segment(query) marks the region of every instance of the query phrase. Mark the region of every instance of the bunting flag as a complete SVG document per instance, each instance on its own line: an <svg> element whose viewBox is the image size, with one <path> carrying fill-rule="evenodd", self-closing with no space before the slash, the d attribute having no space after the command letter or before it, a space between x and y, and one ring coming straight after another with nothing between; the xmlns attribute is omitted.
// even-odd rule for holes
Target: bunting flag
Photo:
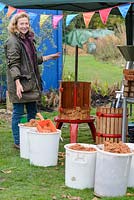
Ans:
<svg viewBox="0 0 134 200"><path fill-rule="evenodd" d="M53 15L52 21L52 25L54 29L56 29L59 21L63 18L63 15Z"/></svg>
<svg viewBox="0 0 134 200"><path fill-rule="evenodd" d="M103 24L107 24L106 23L108 19L108 17L110 13L112 8L106 8L108 9L99 10L100 17Z"/></svg>
<svg viewBox="0 0 134 200"><path fill-rule="evenodd" d="M41 14L40 17L40 25L41 29L44 23L45 23L50 16L50 15Z"/></svg>
<svg viewBox="0 0 134 200"><path fill-rule="evenodd" d="M17 13L26 12L24 10L18 9L17 8Z"/></svg>
<svg viewBox="0 0 134 200"><path fill-rule="evenodd" d="M125 18L129 9L131 5L132 4L125 4L127 5L118 6L118 8L120 12L123 17L124 18Z"/></svg>
<svg viewBox="0 0 134 200"><path fill-rule="evenodd" d="M37 16L37 14L35 13L31 13L30 11L29 15L30 21L31 26L32 25Z"/></svg>
<svg viewBox="0 0 134 200"><path fill-rule="evenodd" d="M8 5L7 17L10 17L16 10L16 8L9 6Z"/></svg>
<svg viewBox="0 0 134 200"><path fill-rule="evenodd" d="M66 20L66 26L68 26L73 19L74 18L79 14L70 14L72 15L67 15Z"/></svg>
<svg viewBox="0 0 134 200"><path fill-rule="evenodd" d="M95 12L85 12L87 13L83 13L84 22L86 27L87 29L89 24L91 20L91 19Z"/></svg>
<svg viewBox="0 0 134 200"><path fill-rule="evenodd" d="M2 3L0 3L0 11L2 11L5 7L6 5Z"/></svg>
<svg viewBox="0 0 134 200"><path fill-rule="evenodd" d="M111 7L113 8L109 8L97 11L91 12L89 12L83 13L84 22L87 29L88 27L88 26L95 12L99 12L102 23L106 24L109 15L112 9L115 8L115 7ZM116 8L118 8L122 16L125 18L129 9L131 5L131 3L124 3L124 5L118 6L116 6ZM52 15L52 25L54 29L56 29L58 25L58 23L63 17L63 15ZM17 13L23 12L27 12L26 11L19 9L13 8L15 7L8 6L7 16L10 17L17 9ZM50 18L50 15L40 14L40 27L42 27L45 22L45 20L46 22L49 16ZM68 26L71 22L78 14L71 14L66 16L66 26ZM28 13L30 18L30 23L32 24L37 16L38 16L38 13L30 13L32 12ZM0 4L0 11L2 11L6 6L5 4L1 3Z"/></svg>

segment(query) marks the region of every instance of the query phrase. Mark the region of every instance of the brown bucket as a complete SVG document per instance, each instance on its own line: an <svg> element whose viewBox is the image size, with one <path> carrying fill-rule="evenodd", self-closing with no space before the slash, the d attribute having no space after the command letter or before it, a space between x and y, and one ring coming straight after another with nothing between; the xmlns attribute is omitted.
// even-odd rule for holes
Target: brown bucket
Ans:
<svg viewBox="0 0 134 200"><path fill-rule="evenodd" d="M96 117L96 144L102 144L106 141L118 142L122 140L122 123L123 109L121 108L102 107L99 107L97 108Z"/></svg>

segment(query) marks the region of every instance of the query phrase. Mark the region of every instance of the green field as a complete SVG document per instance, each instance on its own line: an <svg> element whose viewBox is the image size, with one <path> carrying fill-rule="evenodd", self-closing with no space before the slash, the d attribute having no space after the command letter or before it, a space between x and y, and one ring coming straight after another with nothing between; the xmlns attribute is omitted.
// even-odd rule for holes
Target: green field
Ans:
<svg viewBox="0 0 134 200"><path fill-rule="evenodd" d="M103 83L107 82L109 85L113 85L115 83L120 82L122 81L123 71L123 67L116 65L111 63L101 62L97 60L91 55L87 55L85 56L79 56L78 61L78 81L88 81L88 82L92 81L96 81L96 80ZM75 56L67 56L64 58L63 71L66 74L74 74L75 72Z"/></svg>

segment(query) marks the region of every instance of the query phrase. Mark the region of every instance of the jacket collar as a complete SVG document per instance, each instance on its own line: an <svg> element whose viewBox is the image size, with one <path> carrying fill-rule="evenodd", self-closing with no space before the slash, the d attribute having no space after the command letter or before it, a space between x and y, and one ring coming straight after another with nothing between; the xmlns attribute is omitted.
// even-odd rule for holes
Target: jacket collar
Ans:
<svg viewBox="0 0 134 200"><path fill-rule="evenodd" d="M32 42L34 39L34 33L32 32L27 32L25 35L19 32L15 32L15 35L19 38L23 40L26 39L26 38L31 40Z"/></svg>

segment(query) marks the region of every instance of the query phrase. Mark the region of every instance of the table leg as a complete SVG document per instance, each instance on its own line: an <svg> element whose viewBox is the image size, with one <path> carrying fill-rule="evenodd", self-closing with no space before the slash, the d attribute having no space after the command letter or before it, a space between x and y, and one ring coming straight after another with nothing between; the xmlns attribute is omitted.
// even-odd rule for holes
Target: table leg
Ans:
<svg viewBox="0 0 134 200"><path fill-rule="evenodd" d="M57 121L56 126L57 129L61 129L61 128L63 124L63 122L58 122Z"/></svg>
<svg viewBox="0 0 134 200"><path fill-rule="evenodd" d="M78 128L78 124L70 124L70 143L76 143L77 142Z"/></svg>
<svg viewBox="0 0 134 200"><path fill-rule="evenodd" d="M96 129L93 122L92 122L88 123L88 124L90 128L91 132L94 142L96 142Z"/></svg>

